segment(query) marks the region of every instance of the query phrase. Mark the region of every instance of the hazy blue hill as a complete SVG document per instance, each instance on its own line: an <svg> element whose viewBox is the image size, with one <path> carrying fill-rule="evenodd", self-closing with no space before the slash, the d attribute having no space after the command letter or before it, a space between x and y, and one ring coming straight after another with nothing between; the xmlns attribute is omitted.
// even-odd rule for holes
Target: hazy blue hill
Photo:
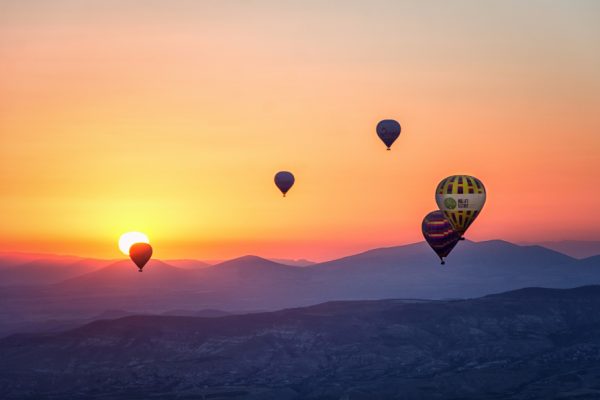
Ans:
<svg viewBox="0 0 600 400"><path fill-rule="evenodd" d="M574 259L561 253L539 246L520 246L501 240L495 240L479 242L473 242L466 240L460 242L447 259L447 268L464 265L496 265L500 264L509 265L560 265L575 261ZM425 242L420 242L415 244L370 250L366 252L323 263L313 265L312 268L333 270L342 269L366 269L376 267L411 267L415 265L439 265L439 260Z"/></svg>
<svg viewBox="0 0 600 400"><path fill-rule="evenodd" d="M598 256L594 256L582 259L578 264L579 265L585 267L585 266L594 267L600 266L600 255L596 255Z"/></svg>
<svg viewBox="0 0 600 400"><path fill-rule="evenodd" d="M373 266L391 266L408 265L430 261L434 263L438 259L425 242L420 242L407 245L384 248L373 249L359 254L353 255L330 261L314 264L310 268L329 270L367 269Z"/></svg>
<svg viewBox="0 0 600 400"><path fill-rule="evenodd" d="M114 309L115 310L106 310L90 319L93 319L91 320L108 319L114 319L121 318L127 316L135 315L136 314L129 311L122 310L118 310Z"/></svg>
<svg viewBox="0 0 600 400"><path fill-rule="evenodd" d="M355 298L360 299L394 297L429 298L435 299L472 297L529 286L540 286L565 288L600 282L600 266L584 270L578 266L578 261L562 254L539 246L519 246L500 240L480 242L471 242L467 240L459 243L449 258L445 266L441 266L438 259L425 243L421 243L373 250L353 256L315 265L308 269L323 272L317 278L333 297L342 299Z"/></svg>
<svg viewBox="0 0 600 400"><path fill-rule="evenodd" d="M42 320L29 321L25 319L17 317L13 319L11 328L5 331L6 327L0 327L0 337L5 336L9 333L14 332L34 333L39 332L58 332L68 330L96 320L105 319L113 319L133 315L140 315L138 314L120 310L107 310L89 317L73 318L53 318Z"/></svg>
<svg viewBox="0 0 600 400"><path fill-rule="evenodd" d="M56 285L62 289L81 291L97 290L100 288L130 288L147 289L152 288L184 285L189 282L190 277L194 275L192 271L175 267L158 260L150 260L146 266L144 272L139 272L136 266L129 260L123 260L111 264L95 271L78 276L64 281ZM153 272L148 273L149 269Z"/></svg>
<svg viewBox="0 0 600 400"><path fill-rule="evenodd" d="M204 309L202 310L171 310L163 313L160 315L167 316L181 316L204 317L209 317L207 318L216 317L221 317L235 314L233 313L227 312L219 310L213 309Z"/></svg>
<svg viewBox="0 0 600 400"><path fill-rule="evenodd" d="M566 241L561 241L541 242L539 245L552 249L576 258L587 258L596 255L600 255L600 241L564 240Z"/></svg>
<svg viewBox="0 0 600 400"><path fill-rule="evenodd" d="M219 263L214 265L213 268L217 268L221 270L229 269L230 270L235 270L239 272L243 271L266 272L292 271L297 272L297 268L288 265L275 262L261 257L251 255L247 255L241 257Z"/></svg>
<svg viewBox="0 0 600 400"><path fill-rule="evenodd" d="M206 308L216 308L224 310L242 310L273 309L297 305L304 305L314 303L310 284L311 273L305 269L281 264L256 256L245 256L217 264L212 267L202 270L198 275L197 286L203 290L202 296Z"/></svg>
<svg viewBox="0 0 600 400"><path fill-rule="evenodd" d="M270 258L271 261L286 265L300 267L304 267L316 264L316 262L304 259L282 259Z"/></svg>
<svg viewBox="0 0 600 400"><path fill-rule="evenodd" d="M307 274L303 269L274 262L270 260L255 256L248 255L238 258L217 264L210 268L203 270L201 275L202 279L213 279L223 281L228 285L241 285L245 286L251 282L255 284L270 284L278 282L283 283L292 280L301 279L302 276Z"/></svg>
<svg viewBox="0 0 600 400"><path fill-rule="evenodd" d="M97 270L109 264L111 261L104 260L84 259L73 257L53 257L31 260L26 262L8 266L0 269L0 286L19 285L36 285L57 283L64 280Z"/></svg>
<svg viewBox="0 0 600 400"><path fill-rule="evenodd" d="M502 293L492 294L482 297L482 299L502 299L518 301L525 299L529 300L542 301L548 300L552 302L564 300L579 299L585 302L592 301L599 295L600 289L600 285L591 285L568 289L555 289L532 287L524 288Z"/></svg>
<svg viewBox="0 0 600 400"><path fill-rule="evenodd" d="M18 253L6 253L0 252L0 272L4 269L13 267L22 264L33 261L43 257L31 257L30 255Z"/></svg>
<svg viewBox="0 0 600 400"><path fill-rule="evenodd" d="M32 335L16 335L0 340L0 389L6 399L28 398L45 399L125 399L154 397L164 399L222 399L501 399L597 399L600 395L600 286L591 286L568 290L530 288L470 300L421 302L394 300L334 302L274 312L213 318L150 316L133 316L112 320L97 321L66 332Z"/></svg>
<svg viewBox="0 0 600 400"><path fill-rule="evenodd" d="M211 264L198 260L188 259L178 259L176 260L164 260L165 263L178 268L195 270L210 267Z"/></svg>
<svg viewBox="0 0 600 400"><path fill-rule="evenodd" d="M494 240L478 242L472 242L467 240L459 243L451 255L450 259L452 263L465 264L492 265L496 264L534 266L545 265L562 265L574 262L573 258L556 251L539 246L534 245L530 246L519 246L506 241L498 240Z"/></svg>
<svg viewBox="0 0 600 400"><path fill-rule="evenodd" d="M84 259L81 257L62 255L43 254L33 253L9 252L0 252L0 269L20 265L38 260L45 260L48 262L56 262L71 263Z"/></svg>

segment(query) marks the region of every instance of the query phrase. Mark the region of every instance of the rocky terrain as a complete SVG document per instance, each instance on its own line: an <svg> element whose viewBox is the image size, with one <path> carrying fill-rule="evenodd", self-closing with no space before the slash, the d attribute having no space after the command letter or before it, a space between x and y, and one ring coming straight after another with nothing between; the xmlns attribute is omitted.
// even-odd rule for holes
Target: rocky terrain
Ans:
<svg viewBox="0 0 600 400"><path fill-rule="evenodd" d="M59 333L13 335L0 340L0 394L8 399L343 399L599 399L600 392L600 286L588 286L567 290L530 288L468 300L425 301L393 300L331 302L314 306L264 313L215 317L134 316L93 322L75 329Z"/></svg>

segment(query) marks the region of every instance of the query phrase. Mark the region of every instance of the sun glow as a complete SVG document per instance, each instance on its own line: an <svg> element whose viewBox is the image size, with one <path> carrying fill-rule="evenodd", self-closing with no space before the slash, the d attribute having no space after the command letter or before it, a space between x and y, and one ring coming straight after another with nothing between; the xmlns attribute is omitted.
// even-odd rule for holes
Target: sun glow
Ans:
<svg viewBox="0 0 600 400"><path fill-rule="evenodd" d="M121 235L119 239L119 248L124 255L129 255L129 250L132 245L136 243L149 243L149 239L144 233L138 232L128 232Z"/></svg>

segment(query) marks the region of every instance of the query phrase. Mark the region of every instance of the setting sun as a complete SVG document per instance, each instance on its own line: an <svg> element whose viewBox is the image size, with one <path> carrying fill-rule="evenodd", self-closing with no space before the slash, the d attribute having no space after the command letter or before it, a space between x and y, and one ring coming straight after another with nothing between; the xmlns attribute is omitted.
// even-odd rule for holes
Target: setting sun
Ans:
<svg viewBox="0 0 600 400"><path fill-rule="evenodd" d="M128 232L123 234L122 234L119 240L119 248L125 255L129 255L129 250L132 245L136 243L149 243L149 239L144 233L138 232Z"/></svg>

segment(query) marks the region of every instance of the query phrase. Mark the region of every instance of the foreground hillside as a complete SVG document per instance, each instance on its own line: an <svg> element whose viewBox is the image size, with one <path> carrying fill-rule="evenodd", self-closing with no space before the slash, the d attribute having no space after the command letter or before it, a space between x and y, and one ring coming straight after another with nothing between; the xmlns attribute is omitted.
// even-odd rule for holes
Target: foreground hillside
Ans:
<svg viewBox="0 0 600 400"><path fill-rule="evenodd" d="M470 300L442 301L410 301L394 300L338 302L268 313L212 318L149 316L135 316L94 322L67 332L41 335L16 335L0 340L0 391L6 399L139 399L145 398L178 399L549 399L600 399L600 285L569 290L526 289Z"/></svg>

